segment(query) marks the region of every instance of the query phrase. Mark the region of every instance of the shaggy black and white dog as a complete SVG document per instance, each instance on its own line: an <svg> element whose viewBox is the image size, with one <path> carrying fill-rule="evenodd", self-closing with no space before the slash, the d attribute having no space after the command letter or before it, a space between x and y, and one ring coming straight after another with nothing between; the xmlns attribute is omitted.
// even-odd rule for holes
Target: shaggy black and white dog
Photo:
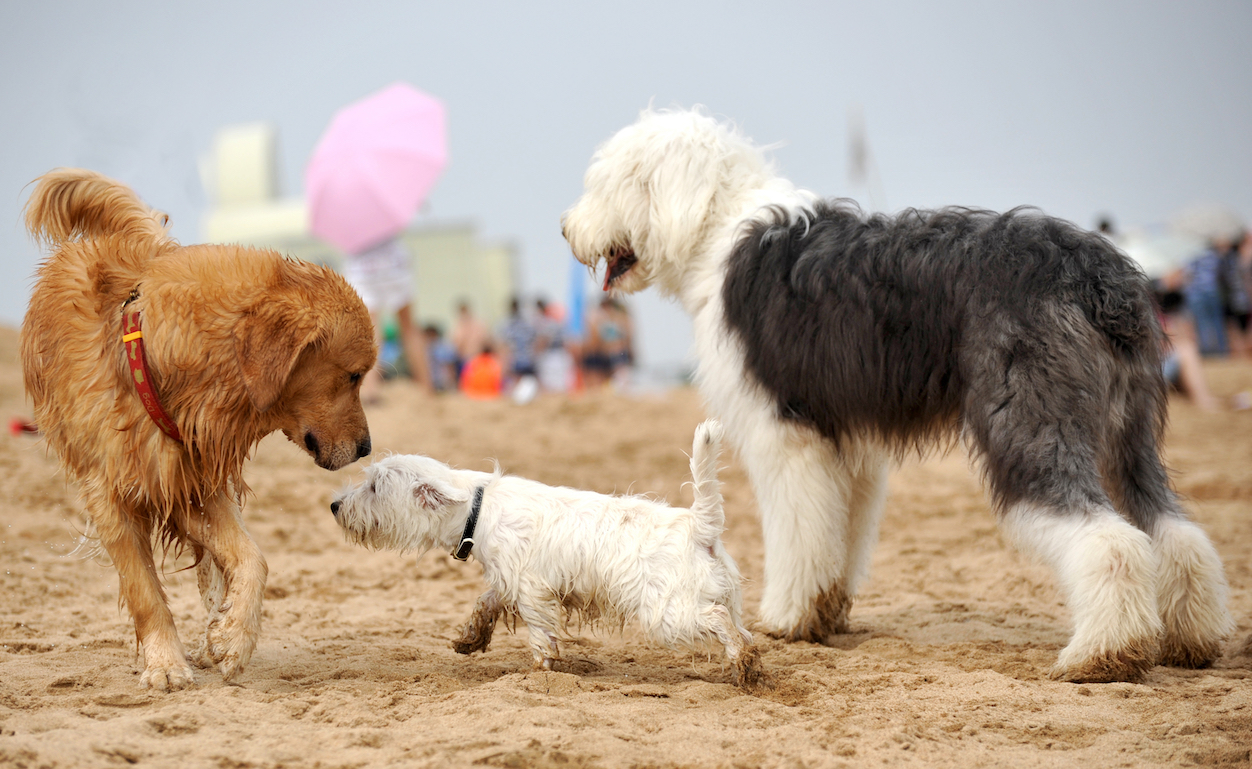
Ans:
<svg viewBox="0 0 1252 769"><path fill-rule="evenodd" d="M1072 612L1075 633L1056 664L1055 677L1076 681L1135 680L1156 663L1202 667L1214 659L1232 627L1222 566L1207 536L1182 513L1159 456L1166 411L1160 332L1144 275L1105 239L1029 209L998 213L958 208L867 216L850 203L821 201L775 174L759 150L728 127L698 112L648 112L599 148L585 177L585 193L563 219L564 233L577 259L593 267L605 262L605 289L632 292L653 284L680 301L693 320L699 364L697 379L711 412L721 418L750 474L762 518L766 559L760 621L777 637L818 641L846 630L849 605L866 573L884 504L888 467L899 456L962 436L983 470L1003 531L1016 546L1041 558L1055 570Z"/></svg>

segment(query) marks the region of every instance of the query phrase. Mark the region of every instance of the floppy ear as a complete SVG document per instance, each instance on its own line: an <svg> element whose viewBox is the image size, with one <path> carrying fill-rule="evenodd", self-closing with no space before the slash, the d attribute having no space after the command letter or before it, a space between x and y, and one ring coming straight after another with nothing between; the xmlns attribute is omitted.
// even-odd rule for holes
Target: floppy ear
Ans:
<svg viewBox="0 0 1252 769"><path fill-rule="evenodd" d="M308 313L284 303L268 302L251 309L237 322L234 331L234 343L237 362L252 405L262 413L271 408L278 399L301 353L316 338L316 327L310 322L304 322Z"/></svg>
<svg viewBox="0 0 1252 769"><path fill-rule="evenodd" d="M648 180L650 216L651 223L646 244L647 251L671 263L685 261L702 238L724 170L718 146L704 137L683 135L669 142L659 157L653 159L655 166Z"/></svg>
<svg viewBox="0 0 1252 769"><path fill-rule="evenodd" d="M414 497L422 507L433 511L447 508L453 505L468 502L470 497L468 493L436 479L425 479L414 484L413 489Z"/></svg>

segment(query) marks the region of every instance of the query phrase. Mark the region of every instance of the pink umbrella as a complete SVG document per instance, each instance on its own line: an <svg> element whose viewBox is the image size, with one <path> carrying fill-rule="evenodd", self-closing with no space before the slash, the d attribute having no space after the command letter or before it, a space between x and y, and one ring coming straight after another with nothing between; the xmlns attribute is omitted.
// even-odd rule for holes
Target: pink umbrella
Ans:
<svg viewBox="0 0 1252 769"><path fill-rule="evenodd" d="M351 253L359 253L401 232L409 223L446 166L446 115L442 102L404 83L397 83L339 110L320 140L307 167L305 181L312 233Z"/></svg>

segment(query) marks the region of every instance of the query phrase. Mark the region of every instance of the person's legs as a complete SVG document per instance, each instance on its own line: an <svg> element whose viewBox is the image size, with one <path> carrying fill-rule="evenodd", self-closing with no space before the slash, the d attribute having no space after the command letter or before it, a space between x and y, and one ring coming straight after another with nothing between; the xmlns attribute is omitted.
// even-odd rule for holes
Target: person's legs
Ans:
<svg viewBox="0 0 1252 769"><path fill-rule="evenodd" d="M1166 325L1166 330L1178 368L1179 381L1184 392L1200 409L1207 411L1215 411L1219 409L1219 401L1209 392L1204 374L1200 352L1190 325L1182 318L1172 317Z"/></svg>
<svg viewBox="0 0 1252 769"><path fill-rule="evenodd" d="M411 378L420 385L428 392L434 392L433 384L429 367L427 348L423 334L412 322L412 304L406 304L397 310L397 323L406 361L408 365Z"/></svg>

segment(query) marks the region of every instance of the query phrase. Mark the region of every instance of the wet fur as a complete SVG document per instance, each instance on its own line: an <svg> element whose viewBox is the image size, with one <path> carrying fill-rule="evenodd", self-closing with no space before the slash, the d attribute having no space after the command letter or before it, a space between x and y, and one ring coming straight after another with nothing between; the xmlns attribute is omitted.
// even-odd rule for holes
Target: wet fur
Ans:
<svg viewBox="0 0 1252 769"><path fill-rule="evenodd" d="M341 468L369 451L369 433L358 395L360 377L376 358L371 321L357 294L333 271L263 250L216 245L181 246L167 235L165 216L151 210L126 186L89 171L62 168L40 178L26 207L26 226L51 252L41 265L21 331L21 356L25 383L39 429L78 488L94 533L120 575L122 600L131 612L144 659L143 686L178 689L194 681L154 564L153 545L192 548L197 560L198 584L210 619L197 661L217 664L228 679L247 664L259 632L266 563L242 524L241 509L247 490L241 472L258 440L279 429L324 467ZM183 435L181 444L161 433L140 403L121 341L123 304L131 308L140 310L149 374L163 406Z"/></svg>

